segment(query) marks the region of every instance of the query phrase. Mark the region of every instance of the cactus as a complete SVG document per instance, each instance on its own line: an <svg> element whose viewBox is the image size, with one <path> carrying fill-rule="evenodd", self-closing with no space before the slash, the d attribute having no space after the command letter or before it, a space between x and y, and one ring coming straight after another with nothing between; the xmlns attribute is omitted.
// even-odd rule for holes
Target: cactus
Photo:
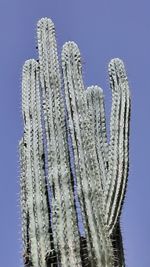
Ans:
<svg viewBox="0 0 150 267"><path fill-rule="evenodd" d="M107 140L105 111L103 90L98 86L92 86L85 88L82 77L81 55L78 46L73 42L66 42L62 49L60 65L58 59L54 24L49 18L42 18L37 25L37 33L39 60L29 59L24 63L22 75L22 112L24 124L24 132L19 144L20 166L20 196L22 221L23 258L25 267L48 267L52 266L73 267L87 266L92 267L124 267L125 263L120 225L120 217L126 189L129 166L129 133L130 111L130 92L123 62L119 59L112 59L109 64L109 71L110 85L112 92L112 104L110 124L110 141Z"/></svg>

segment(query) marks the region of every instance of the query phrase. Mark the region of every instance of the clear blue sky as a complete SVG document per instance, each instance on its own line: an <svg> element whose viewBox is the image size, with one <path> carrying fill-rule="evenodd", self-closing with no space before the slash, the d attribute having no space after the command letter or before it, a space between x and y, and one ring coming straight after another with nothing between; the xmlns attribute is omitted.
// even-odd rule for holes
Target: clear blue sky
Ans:
<svg viewBox="0 0 150 267"><path fill-rule="evenodd" d="M83 69L85 85L98 84L104 89L107 112L107 117L109 121L111 102L111 94L108 82L107 65L110 59L114 57L119 57L123 59L126 67L131 90L132 102L130 148L130 168L128 188L121 221L122 225L123 234L127 267L150 267L150 261L150 176L149 172L150 162L150 62L150 4L149 0L127 0L123 1L117 0L73 0L59 0L21 0L0 0L0 131L1 135L0 142L0 164L1 168L0 189L0 266L9 267L22 267L21 254L21 226L19 216L19 168L17 146L22 133L21 102L21 72L24 61L29 58L37 57L36 50L36 23L39 18L47 16L51 18L54 22L56 27L59 53L64 42L70 40L74 40L80 48L84 63Z"/></svg>

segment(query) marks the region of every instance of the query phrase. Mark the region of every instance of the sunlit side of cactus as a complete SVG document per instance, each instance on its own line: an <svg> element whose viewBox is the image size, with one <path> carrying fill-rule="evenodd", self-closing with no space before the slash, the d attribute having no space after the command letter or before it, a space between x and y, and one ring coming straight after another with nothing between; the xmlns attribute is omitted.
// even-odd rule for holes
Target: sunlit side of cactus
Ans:
<svg viewBox="0 0 150 267"><path fill-rule="evenodd" d="M120 228L120 215L126 189L129 165L129 133L130 111L130 95L127 78L123 63L120 59L113 59L109 64L110 85L112 92L112 104L110 124L110 143L107 139L103 89L97 86L92 86L85 88L82 77L81 55L78 46L73 42L66 42L62 48L61 65L58 61L57 49L54 24L49 18L42 18L37 25L37 33L39 60L30 59L24 63L22 75L22 111L24 123L24 133L19 143L20 159L20 193L22 220L22 233L24 266L43 267L57 266L68 267L80 267L84 266L101 267L125 266L122 239ZM80 229L81 222L84 229L84 236ZM76 209L78 202L80 210Z"/></svg>

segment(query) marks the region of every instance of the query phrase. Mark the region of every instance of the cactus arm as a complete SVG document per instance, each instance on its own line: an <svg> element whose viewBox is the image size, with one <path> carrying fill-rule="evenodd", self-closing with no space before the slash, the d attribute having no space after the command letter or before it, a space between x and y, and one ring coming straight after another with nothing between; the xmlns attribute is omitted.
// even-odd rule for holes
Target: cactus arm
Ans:
<svg viewBox="0 0 150 267"><path fill-rule="evenodd" d="M108 166L103 164L105 163L103 162L107 163L108 155L108 147L106 130L105 113L104 100L103 93L102 89L97 86L89 86L85 92L86 94L88 109L92 114L91 119L91 127L93 127L95 131L95 134L93 131L93 135L95 135L95 144L99 161L100 170L104 170L101 175L101 179L103 182L102 187L103 185L103 193L105 190L105 185L107 178ZM114 265L117 266L120 264L119 266L124 267L125 265L125 261L124 257L122 239L120 227L120 222L116 221L116 230L112 232L111 237L115 258Z"/></svg>
<svg viewBox="0 0 150 267"><path fill-rule="evenodd" d="M54 128L53 113L52 108L54 104L52 104L52 95L51 97L52 92L49 88L49 77L47 78L48 74L47 73L46 79L44 74L48 72L47 60L45 57L45 53L43 53L45 44L44 40L46 39L45 34L45 19L43 19L38 22L37 27L38 48L40 64L40 77L42 93L43 103L44 123L46 134L47 149L48 159L48 181L50 186L53 190L52 199L52 226L54 234L54 239L55 249L61 252L62 256L61 257L61 262L64 266L68 266L68 261L69 261L66 249L66 222L63 215L64 211L61 208L61 204L64 209L64 202L61 196L61 190L59 181L57 163L56 144ZM53 28L53 23L52 26Z"/></svg>
<svg viewBox="0 0 150 267"><path fill-rule="evenodd" d="M60 208L59 213L61 213L61 218L57 230L58 237L57 238L59 241L58 245L61 252L63 266L69 266L68 264L75 266L81 266L81 262L79 246L79 234L77 226L77 220L74 202L73 190L71 182L71 177L66 133L65 120L64 107L62 102L60 77L58 60L54 25L50 19L45 18L39 21L38 26L38 42L39 56L41 80L42 90L45 90L45 100L47 104L47 117L48 133L50 137L50 141L49 142L54 156L54 162L50 159L49 177L50 185L54 184L56 199L60 198L57 204ZM51 154L49 150L47 154Z"/></svg>
<svg viewBox="0 0 150 267"><path fill-rule="evenodd" d="M103 90L100 88L96 87L97 89L93 96L94 96L93 103L94 103L94 107L96 115L97 138L99 133L101 144L101 149L103 157L104 164L106 172L107 174L108 168L108 142L107 137L106 120L105 108L104 97ZM100 116L100 120L99 122L99 118ZM106 179L105 182L106 184Z"/></svg>
<svg viewBox="0 0 150 267"><path fill-rule="evenodd" d="M61 197L59 187L58 178L55 182L55 189L54 186L54 176L58 177L56 157L55 148L56 147L55 142L53 121L51 117L49 116L52 116L52 111L48 111L53 108L52 107L52 105L49 105L49 94L52 92L49 92L47 85L44 78L44 70L45 72L47 67L48 66L44 65L44 61L42 57L43 50L43 46L42 46L41 42L42 37L44 40L45 36L45 35L44 31L41 31L42 23L43 22L44 24L44 19L42 19L38 22L37 26L37 30L38 46L39 57L42 58L42 62L40 59L40 82L42 91L41 96L42 94L42 104L44 123L44 127L46 139L46 145L48 168L48 180L51 190L56 192L57 193L53 192L52 197L52 204L51 202L52 210L52 224L55 249L59 249L58 247L58 243L59 237L57 237L58 233L58 229L57 231L56 228L58 222L56 221L64 221L61 219L61 215L59 215L59 206L61 201ZM57 186L58 190L55 190ZM62 234L62 239L64 238ZM65 245L64 243L64 247L65 249ZM65 255L64 253L64 257L65 259Z"/></svg>
<svg viewBox="0 0 150 267"><path fill-rule="evenodd" d="M66 61L66 56L68 56L68 51L66 55L65 47L64 45L62 52L62 63L63 77L65 93L66 106L68 117L68 129L70 133L72 139L72 143L74 155L75 172L77 180L77 192L81 208L83 222L86 235L87 244L88 248L88 260L92 259L93 254L92 256L91 251L92 253L91 244L91 235L89 231L89 227L87 227L88 223L88 218L87 211L85 205L85 198L83 192L82 183L81 179L83 174L83 177L86 177L86 173L85 166L83 162L83 153L82 144L79 125L78 124L78 117L77 117L75 121L75 116L78 116L76 104L75 101L75 97L71 97L74 92L72 90L72 94L69 92L68 87L68 83L65 63Z"/></svg>
<svg viewBox="0 0 150 267"><path fill-rule="evenodd" d="M125 83L126 97L126 106L124 122L124 158L124 164L122 170L122 177L123 175L122 182L122 189L119 195L119 203L116 218L120 215L121 209L121 208L123 204L124 199L127 185L127 181L129 172L129 137L130 125L130 121L131 103L130 93L129 88L127 80Z"/></svg>
<svg viewBox="0 0 150 267"><path fill-rule="evenodd" d="M86 91L85 90L87 100L88 110L89 110L91 114L91 118L90 123L91 123L91 127L93 130L93 135L95 138L95 146L98 162L100 173L100 180L101 186L104 192L104 189L107 177L108 165L107 167L108 149L107 137L106 128L105 109L104 104L104 99L103 92L101 88L97 86L90 86L92 87L88 87Z"/></svg>
<svg viewBox="0 0 150 267"><path fill-rule="evenodd" d="M88 222L91 233L92 238L91 242L94 249L96 260L96 266L101 266L101 264L109 258L108 262L108 266L111 266L112 262L111 263L109 252L107 250L106 239L103 226L104 228L101 212L97 207L99 207L99 203L100 201L102 205L101 199L101 191L99 184L96 185L99 187L99 192L96 187L95 180L100 178L98 176L99 172L96 159L96 154L94 150L93 137L89 125L89 119L84 90L81 71L81 61L80 54L79 50L77 46L74 42L68 42L63 46L62 55L62 63L63 75L65 91L65 96L67 100L67 105L70 104L72 112L70 118L71 123L77 136L76 140L76 144L78 149L78 153L77 157L79 157L81 173L81 184L85 200L86 207L88 218ZM103 250L108 254L104 256ZM89 236L86 241L90 240Z"/></svg>
<svg viewBox="0 0 150 267"><path fill-rule="evenodd" d="M128 88L128 84L126 87L126 100L124 118L124 124L123 128L124 132L122 143L122 150L123 148L122 156L122 160L120 155L119 159L118 180L121 178L120 185L118 181L117 185L116 190L118 193L119 194L116 194L114 199L114 203L117 203L116 208L114 204L111 214L110 221L110 222L113 221L113 223L114 227L116 223L121 214L121 211L123 203L125 196L126 189L127 185L127 181L129 168L129 131L130 111L130 94ZM121 147L121 137L120 140L119 146ZM120 178L119 176L120 173Z"/></svg>
<svg viewBox="0 0 150 267"><path fill-rule="evenodd" d="M110 133L109 156L109 169L107 182L106 189L106 221L111 233L121 211L122 202L125 194L125 189L127 181L127 174L126 172L128 159L128 155L124 156L125 150L127 155L128 146L128 140L124 143L125 134L126 130L128 133L129 123L129 91L128 86L127 79L122 61L118 59L115 59L111 61L109 66L110 82L112 90L112 107L110 127Z"/></svg>
<svg viewBox="0 0 150 267"><path fill-rule="evenodd" d="M27 204L29 211L29 232L31 251L31 261L33 266L41 266L40 257L41 257L41 253L39 243L39 234L38 217L37 213L36 196L36 185L34 172L33 161L33 151L32 146L33 148L33 143L32 126L30 118L31 114L31 111L29 107L29 104L31 100L31 78L29 69L28 62L24 65L23 69L22 82L22 94L23 102L22 106L23 110L25 124L24 127L25 128L24 139L26 146L26 186L28 194L27 203Z"/></svg>
<svg viewBox="0 0 150 267"><path fill-rule="evenodd" d="M25 146L24 139L23 136L19 142L19 149L20 167L20 200L21 208L22 226L22 231L23 249L23 259L25 264L31 265L31 250L29 232L29 210L27 204L27 193L26 178L27 180L26 173L26 159Z"/></svg>
<svg viewBox="0 0 150 267"><path fill-rule="evenodd" d="M46 266L47 262L49 262L53 246L51 246L51 239L50 235L52 235L49 214L49 201L48 203L46 180L44 171L43 167L44 163L43 154L44 156L44 149L42 132L41 117L41 105L40 101L39 80L39 74L38 65L35 60L29 60L25 62L23 69L23 101L22 105L24 117L25 127L25 132L24 134L26 142L27 149L26 154L27 160L30 160L31 167L27 165L27 174L26 182L28 191L33 190L32 192L34 201L33 204L33 208L36 214L31 214L29 211L29 221L34 216L37 237L38 247L38 255L40 255L39 266ZM31 204L31 196L29 193L27 201L29 207ZM29 175L29 170L31 173L31 178ZM33 263L35 261L33 255ZM32 237L32 236L29 232L29 236ZM31 239L31 245L33 242ZM31 188L31 183L32 185L33 188Z"/></svg>
<svg viewBox="0 0 150 267"><path fill-rule="evenodd" d="M39 77L39 65L34 61L31 62L32 66L33 70L32 69L31 79L35 80L34 86L33 87L31 91L32 101L31 100L32 110L33 132L33 138L34 160L34 164L36 176L37 194L37 205L39 205L38 210L38 214L41 236L41 248L43 256L43 265L46 258L46 263L52 259L50 259L52 252L52 250L50 236L51 227L50 222L49 205L47 187L46 183L46 179L44 171L44 157L45 159L44 152L44 143L42 130L41 113L41 102L40 98Z"/></svg>

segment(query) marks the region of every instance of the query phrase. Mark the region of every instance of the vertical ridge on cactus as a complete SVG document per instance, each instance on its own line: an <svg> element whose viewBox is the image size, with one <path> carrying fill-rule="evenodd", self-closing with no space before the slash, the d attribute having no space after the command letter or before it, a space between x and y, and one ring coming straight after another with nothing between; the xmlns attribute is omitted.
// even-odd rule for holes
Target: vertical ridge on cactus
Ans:
<svg viewBox="0 0 150 267"><path fill-rule="evenodd" d="M48 18L41 18L37 24L37 33L39 60L30 59L24 63L22 75L22 112L24 123L24 133L19 142L20 164L20 200L22 219L23 258L25 267L101 267L121 267L125 266L122 236L120 228L120 217L126 189L129 167L129 130L131 103L128 83L123 62L119 59L112 59L109 64L110 86L112 90L112 105L110 123L110 143L107 139L105 108L103 89L95 85L85 88L82 76L82 68L80 51L76 43L72 41L67 42L62 46L61 61L59 64L54 23ZM76 199L79 203L83 222L84 234L81 234ZM68 136L70 136L73 158L69 149Z"/></svg>

